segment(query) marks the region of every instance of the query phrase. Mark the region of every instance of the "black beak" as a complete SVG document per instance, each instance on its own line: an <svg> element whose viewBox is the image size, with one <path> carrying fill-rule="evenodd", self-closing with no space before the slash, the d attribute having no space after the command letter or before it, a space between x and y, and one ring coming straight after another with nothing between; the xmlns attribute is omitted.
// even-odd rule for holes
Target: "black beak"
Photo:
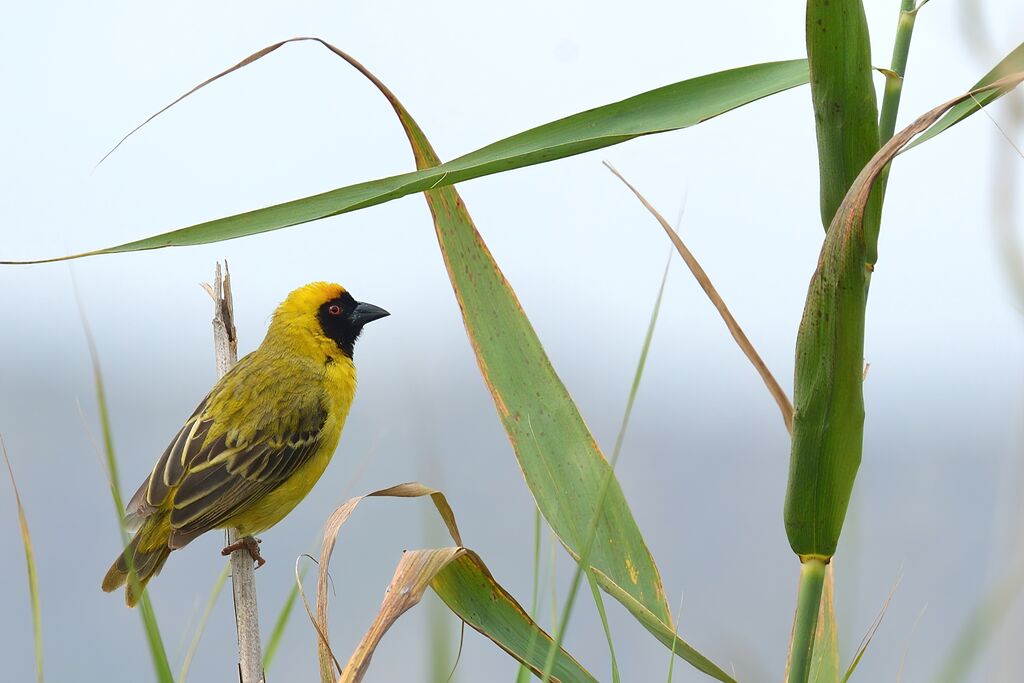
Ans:
<svg viewBox="0 0 1024 683"><path fill-rule="evenodd" d="M389 312L380 307L364 302L359 302L349 315L349 321L354 327L359 328L368 323L373 321L390 315Z"/></svg>

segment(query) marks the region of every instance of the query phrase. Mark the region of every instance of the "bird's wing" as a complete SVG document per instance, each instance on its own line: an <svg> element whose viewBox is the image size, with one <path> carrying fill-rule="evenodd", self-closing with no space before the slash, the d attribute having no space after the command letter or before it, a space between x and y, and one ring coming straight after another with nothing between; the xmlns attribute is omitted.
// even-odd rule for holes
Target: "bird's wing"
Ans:
<svg viewBox="0 0 1024 683"><path fill-rule="evenodd" d="M273 430L257 433L253 439L242 442L233 442L224 434L206 444L190 457L183 476L174 492L170 515L174 546L183 545L205 531L219 527L250 504L283 483L308 461L321 445L321 434L327 415L317 402L315 409L303 415L298 428L283 433ZM199 422L196 435L203 431L203 422Z"/></svg>
<svg viewBox="0 0 1024 683"><path fill-rule="evenodd" d="M128 522L136 524L157 510L168 510L176 548L204 532L220 526L255 500L275 489L310 459L320 445L327 412L320 394L303 392L278 394L277 401L268 401L265 378L259 372L234 373L249 357L241 361L225 379L233 375L241 380L228 386L223 379L199 405L168 446L151 473L127 506ZM288 368L295 374L302 373L303 367Z"/></svg>
<svg viewBox="0 0 1024 683"><path fill-rule="evenodd" d="M178 485L182 479L189 445L195 443L201 444L212 423L208 420L200 435L198 428L211 395L207 395L198 406L166 448L149 476L141 485L132 497L126 507L126 526L130 529L135 529L140 526L143 520L157 510L166 499L172 488Z"/></svg>

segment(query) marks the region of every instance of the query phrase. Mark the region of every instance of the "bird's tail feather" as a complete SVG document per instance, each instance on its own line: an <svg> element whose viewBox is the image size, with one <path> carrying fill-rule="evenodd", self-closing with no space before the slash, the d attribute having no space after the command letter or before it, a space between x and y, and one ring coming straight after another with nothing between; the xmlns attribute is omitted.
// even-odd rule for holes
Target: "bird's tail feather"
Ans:
<svg viewBox="0 0 1024 683"><path fill-rule="evenodd" d="M145 534L139 532L132 540L122 553L114 562L103 579L102 588L105 592L111 592L125 584L125 602L130 607L135 607L148 581L160 571L172 550L164 542L153 549L141 550L139 545ZM129 565L133 570L137 580L129 580Z"/></svg>

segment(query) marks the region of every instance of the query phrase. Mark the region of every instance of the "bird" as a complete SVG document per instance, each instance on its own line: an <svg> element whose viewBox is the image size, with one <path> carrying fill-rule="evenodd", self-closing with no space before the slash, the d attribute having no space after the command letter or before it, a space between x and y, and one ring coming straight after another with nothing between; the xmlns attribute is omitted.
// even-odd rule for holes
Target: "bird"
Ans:
<svg viewBox="0 0 1024 683"><path fill-rule="evenodd" d="M355 300L349 292L336 283L314 282L292 291L274 312L262 345L239 361L213 387L170 442L150 474L127 504L125 523L136 534L102 579L102 590L110 593L125 584L125 604L135 607L148 581L160 571L172 551L182 548L203 533L218 528L236 528L242 538L222 551L223 555L244 548L260 566L263 562L255 536L281 521L311 491L334 454L356 390L356 374L352 349L366 324L389 315L383 308Z"/></svg>

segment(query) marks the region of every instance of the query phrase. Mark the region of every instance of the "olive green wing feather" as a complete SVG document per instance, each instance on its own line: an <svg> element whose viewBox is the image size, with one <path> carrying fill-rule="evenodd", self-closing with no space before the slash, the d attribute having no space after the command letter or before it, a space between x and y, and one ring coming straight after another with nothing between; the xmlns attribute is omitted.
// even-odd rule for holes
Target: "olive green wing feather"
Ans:
<svg viewBox="0 0 1024 683"><path fill-rule="evenodd" d="M280 406L270 406L248 413L247 420L263 425L246 436L244 429L226 430L217 415L208 409L213 391L199 405L166 449L147 480L141 486L127 506L129 525L136 525L157 510L169 510L172 531L170 546L181 547L202 533L220 526L251 503L273 490L309 461L320 445L327 412L319 398L309 397L285 410ZM211 431L220 435L210 439Z"/></svg>
<svg viewBox="0 0 1024 683"><path fill-rule="evenodd" d="M198 452L174 494L170 518L172 530L171 547L181 547L208 530L219 527L250 504L275 489L306 464L321 445L321 434L327 413L319 409L315 414L304 416L304 422L315 427L297 430L283 437L276 436L272 439L260 434L248 443L231 443L223 435Z"/></svg>

